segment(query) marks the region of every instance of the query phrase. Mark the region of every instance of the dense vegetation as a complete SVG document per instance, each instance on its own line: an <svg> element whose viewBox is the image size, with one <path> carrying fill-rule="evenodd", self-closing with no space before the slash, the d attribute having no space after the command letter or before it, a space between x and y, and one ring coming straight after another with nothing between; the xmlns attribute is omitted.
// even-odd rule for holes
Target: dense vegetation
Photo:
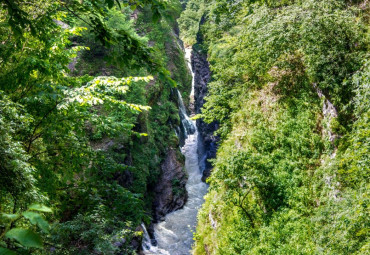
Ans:
<svg viewBox="0 0 370 255"><path fill-rule="evenodd" d="M195 236L194 254L370 254L369 166L370 162L370 68L369 39L370 8L368 0L85 0L38 1L2 0L0 12L0 254L135 254L141 242L141 222L151 222L154 187L159 179L161 166L169 149L176 150L180 162L179 141L173 129L180 124L175 86L180 90L186 104L190 91L191 78L187 69L177 32L181 29L181 39L199 53L207 54L212 73L212 80L208 85L209 95L199 117L210 123L217 122L220 126L217 132L221 139L212 174L209 180L210 190L199 216L199 222Z"/></svg>
<svg viewBox="0 0 370 255"><path fill-rule="evenodd" d="M211 0L207 1L190 1L180 20L180 27L186 30L181 33L190 43L195 41L201 17L205 17L205 23L201 25L198 37L205 39L193 49L207 53L211 65L212 79L208 86L209 94L201 116L208 122L217 121L221 124L218 133L222 139L214 165L213 173L209 179L210 190L199 216L199 222L195 238L194 254L370 254L369 156L370 142L369 116L370 112L369 9L369 1L324 0L246 1Z"/></svg>
<svg viewBox="0 0 370 255"><path fill-rule="evenodd" d="M0 254L134 254L143 233L136 229L142 222L150 222L152 206L151 188L156 182L160 173L160 165L169 147L177 149L179 142L173 129L180 123L175 99L171 97L173 87L177 85L186 98L190 91L191 78L188 72L181 48L177 45L177 38L173 31L176 26L176 19L182 10L180 1L135 0L41 1L7 1L1 1L0 18Z"/></svg>

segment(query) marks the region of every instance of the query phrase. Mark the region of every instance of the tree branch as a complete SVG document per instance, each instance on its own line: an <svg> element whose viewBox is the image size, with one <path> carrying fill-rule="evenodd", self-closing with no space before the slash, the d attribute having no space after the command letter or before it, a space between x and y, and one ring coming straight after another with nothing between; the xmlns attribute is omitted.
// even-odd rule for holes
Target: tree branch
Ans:
<svg viewBox="0 0 370 255"><path fill-rule="evenodd" d="M34 137L35 134L37 129L44 121L48 116L49 115L56 109L59 103L60 102L56 101L55 106L52 107L42 118L35 126L32 133L31 137L30 137L27 149L27 153L29 153L31 148L32 143L36 140L42 135L40 133L38 136Z"/></svg>

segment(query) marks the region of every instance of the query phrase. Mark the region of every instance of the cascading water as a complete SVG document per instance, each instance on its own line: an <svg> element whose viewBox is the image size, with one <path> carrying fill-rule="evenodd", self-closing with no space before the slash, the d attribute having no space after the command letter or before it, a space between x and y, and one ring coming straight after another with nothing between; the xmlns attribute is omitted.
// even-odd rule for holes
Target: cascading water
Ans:
<svg viewBox="0 0 370 255"><path fill-rule="evenodd" d="M189 177L186 185L186 189L188 193L188 198L187 202L183 208L167 215L164 221L154 225L154 235L157 242L157 246L153 246L150 241L149 234L145 231L144 235L143 250L146 255L152 254L161 255L187 255L191 254L191 247L193 243L193 235L197 222L197 213L204 201L204 196L207 192L207 185L201 180L202 176L199 165L198 152L198 148L199 136L196 127L195 122L189 119L180 94L179 95L179 101L180 115L187 137L184 145L181 149L185 157L185 167ZM190 62L191 49L186 49L186 58L189 64L190 71L192 70ZM194 75L192 71L193 77L191 98L194 96Z"/></svg>
<svg viewBox="0 0 370 255"><path fill-rule="evenodd" d="M153 246L151 242L151 239L147 230L144 224L141 225L141 226L144 232L142 243L143 254L148 255L170 255L170 253L168 251L161 249L156 246Z"/></svg>
<svg viewBox="0 0 370 255"><path fill-rule="evenodd" d="M181 125L184 130L183 129L185 136L185 140L190 134L194 134L196 131L195 124L194 122L190 120L189 116L187 114L186 109L184 105L180 91L177 90L178 96L179 113L181 122Z"/></svg>
<svg viewBox="0 0 370 255"><path fill-rule="evenodd" d="M185 58L187 61L188 67L190 71L191 69L192 77L192 84L190 98L190 105L193 109L194 106L195 97L194 99L195 90L195 77L192 66L191 57L192 53L192 49L190 48L186 48L185 51Z"/></svg>

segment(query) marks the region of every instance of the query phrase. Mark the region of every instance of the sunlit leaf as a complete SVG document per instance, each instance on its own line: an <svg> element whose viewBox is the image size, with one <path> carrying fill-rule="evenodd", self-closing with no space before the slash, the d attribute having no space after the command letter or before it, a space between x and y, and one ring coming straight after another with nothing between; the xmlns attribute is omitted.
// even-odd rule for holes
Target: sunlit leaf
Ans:
<svg viewBox="0 0 370 255"><path fill-rule="evenodd" d="M10 220L14 220L18 218L20 216L17 214L10 214L2 213L1 215L2 217Z"/></svg>
<svg viewBox="0 0 370 255"><path fill-rule="evenodd" d="M30 206L29 209L30 210L38 211L43 212L52 212L52 209L46 206L39 204L34 204Z"/></svg>
<svg viewBox="0 0 370 255"><path fill-rule="evenodd" d="M18 228L14 228L7 232L5 236L10 239L16 240L18 242L22 245L26 247L41 248L43 247L41 236L36 233L28 229Z"/></svg>
<svg viewBox="0 0 370 255"><path fill-rule="evenodd" d="M28 212L24 212L22 215L29 220L30 220L31 223L38 226L45 232L49 232L49 229L50 227L48 223L40 214L33 212L26 211Z"/></svg>

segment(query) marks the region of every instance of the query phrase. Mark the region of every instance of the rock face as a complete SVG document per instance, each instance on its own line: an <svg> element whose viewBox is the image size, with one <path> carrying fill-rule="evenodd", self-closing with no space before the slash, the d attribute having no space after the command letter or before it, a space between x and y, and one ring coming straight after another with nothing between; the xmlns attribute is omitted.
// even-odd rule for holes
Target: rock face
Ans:
<svg viewBox="0 0 370 255"><path fill-rule="evenodd" d="M314 88L316 89L317 94L320 98L324 100L323 105L322 114L323 112L324 118L328 120L326 121L330 124L328 126L324 131L325 135L329 138L330 141L333 145L335 148L335 142L340 136L333 131L331 126L330 123L331 123L333 119L338 118L338 112L336 108L324 94L320 88L318 88L316 84L314 84Z"/></svg>
<svg viewBox="0 0 370 255"><path fill-rule="evenodd" d="M201 32L198 32L197 37L197 44L193 47L192 62L192 66L195 80L194 89L195 113L197 114L201 113L201 109L205 102L205 98L208 92L207 85L211 78L211 73L208 61L207 60L207 54L202 48L203 37ZM208 161L208 160L216 157L217 148L217 144L219 140L219 137L213 135L218 128L218 123L214 122L209 124L205 123L202 119L198 119L196 123L201 140L202 148L199 148L200 162L200 167L203 172L203 176L202 180L205 181L209 176L211 172L212 166ZM205 22L204 16L201 21L201 24Z"/></svg>
<svg viewBox="0 0 370 255"><path fill-rule="evenodd" d="M155 196L153 204L154 218L154 222L164 220L165 215L183 207L187 200L187 194L185 186L187 181L187 176L182 163L178 159L175 149L170 148L168 152L164 161L161 166L161 175L154 190Z"/></svg>

